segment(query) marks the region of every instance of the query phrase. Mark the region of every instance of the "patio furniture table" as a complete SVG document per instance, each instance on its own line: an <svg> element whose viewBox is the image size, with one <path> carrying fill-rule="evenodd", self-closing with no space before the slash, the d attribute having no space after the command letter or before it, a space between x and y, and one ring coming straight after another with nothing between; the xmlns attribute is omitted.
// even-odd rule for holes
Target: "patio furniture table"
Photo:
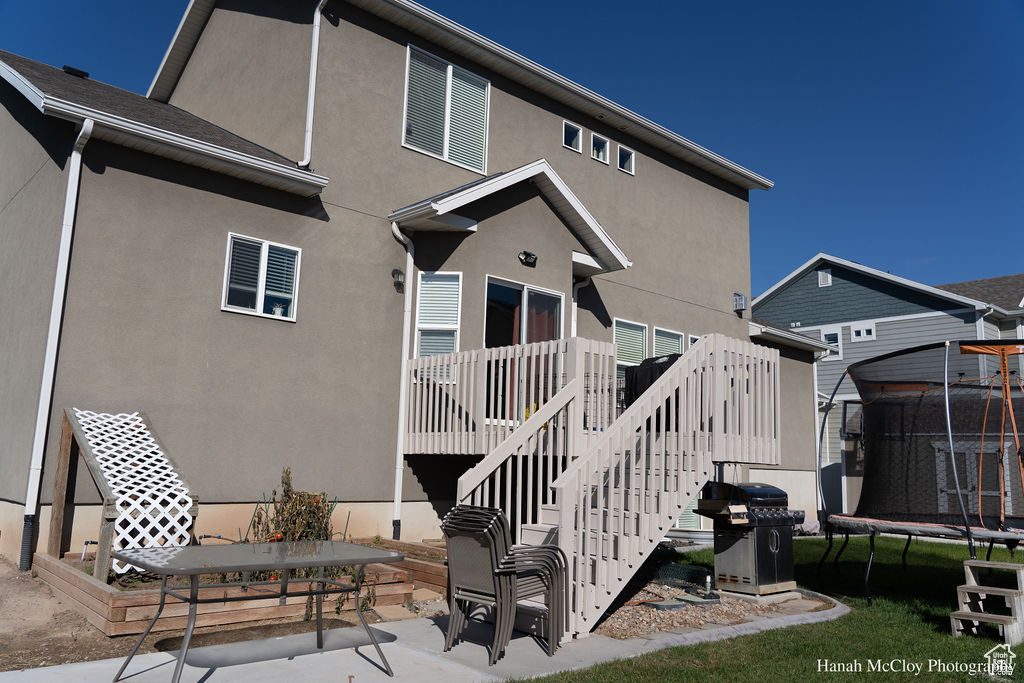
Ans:
<svg viewBox="0 0 1024 683"><path fill-rule="evenodd" d="M115 558L162 577L160 602L156 613L113 679L118 680L161 614L167 595L187 603L189 607L187 623L172 679L173 683L179 681L195 623L198 604L260 599L260 587L270 584L280 584L280 590L264 597L315 596L317 632L317 648L323 648L322 600L324 595L354 593L357 614L389 676L393 676L393 672L361 610L359 593L366 564L402 561L405 556L400 553L343 542L331 541L300 541L290 542L123 549L114 552ZM205 584L203 589L214 588L240 587L247 595L199 598L199 575L240 572L243 578L242 582ZM290 569L317 568L318 576L312 579L292 579L296 582L310 582L309 590L288 591ZM352 581L348 582L325 578L325 567L352 566L358 568ZM272 571L281 573L280 581L247 581L249 574L258 571ZM169 576L188 576L190 580L187 594L167 585Z"/></svg>

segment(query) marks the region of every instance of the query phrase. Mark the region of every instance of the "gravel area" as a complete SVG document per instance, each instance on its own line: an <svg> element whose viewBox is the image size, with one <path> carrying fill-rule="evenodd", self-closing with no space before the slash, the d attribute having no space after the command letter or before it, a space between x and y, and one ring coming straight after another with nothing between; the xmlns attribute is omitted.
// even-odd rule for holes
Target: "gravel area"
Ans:
<svg viewBox="0 0 1024 683"><path fill-rule="evenodd" d="M760 605L753 602L723 595L721 605L693 605L677 610L661 610L642 604L627 604L644 600L661 600L673 598L685 592L682 588L654 581L636 588L632 588L618 608L611 612L597 628L594 633L618 639L629 639L649 634L683 628L701 629L713 626L730 625L749 621L751 617L773 616L782 613L786 603L764 604Z"/></svg>

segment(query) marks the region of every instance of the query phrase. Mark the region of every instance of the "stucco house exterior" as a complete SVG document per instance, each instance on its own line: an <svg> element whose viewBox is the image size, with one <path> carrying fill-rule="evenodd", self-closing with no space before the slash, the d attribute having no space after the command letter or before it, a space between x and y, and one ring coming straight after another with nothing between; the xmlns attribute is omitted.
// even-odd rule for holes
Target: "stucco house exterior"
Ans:
<svg viewBox="0 0 1024 683"><path fill-rule="evenodd" d="M415 540L439 536L438 519L457 500L528 502L514 514L522 540L573 513L554 496L569 496L614 430L629 435L675 423L678 417L619 427L614 392L623 369L651 356L680 352L696 378L713 377L733 420L693 426L697 452L620 445L661 482L642 486L658 515L637 547L642 558L710 476L767 480L789 489L793 505L814 512L815 503L813 361L828 345L749 318L749 191L771 189L772 182L409 0L294 2L192 0L146 97L99 83L74 69L61 70L0 51L0 303L9 322L0 329L0 552L30 551L46 526L63 408L116 412L142 410L202 501L199 532L232 534L246 526L255 500L275 486L283 467L291 467L297 488L328 492L357 535L393 535ZM73 547L94 534L98 512L85 469L79 469ZM510 475L512 463L552 463L535 482ZM606 502L612 512L636 506L636 491ZM594 530L599 543L612 538L611 530ZM685 390L664 380L665 396Z"/></svg>
<svg viewBox="0 0 1024 683"><path fill-rule="evenodd" d="M846 368L855 362L912 347L944 340L1024 338L1024 274L930 286L835 256L819 253L753 300L751 313L755 318L828 343L836 347L817 361L815 369L819 409L821 413ZM853 511L859 497L862 462L860 456L860 396L848 378L838 389L822 443L823 489L830 512ZM994 374L984 355L963 360L980 378ZM1019 359L1013 359L1011 369L1020 372Z"/></svg>

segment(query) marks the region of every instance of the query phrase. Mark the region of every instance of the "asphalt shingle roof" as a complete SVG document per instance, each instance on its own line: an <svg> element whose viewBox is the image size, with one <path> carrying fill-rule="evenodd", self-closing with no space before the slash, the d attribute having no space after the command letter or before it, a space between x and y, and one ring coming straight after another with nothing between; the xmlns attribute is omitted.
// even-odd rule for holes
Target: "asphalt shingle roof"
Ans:
<svg viewBox="0 0 1024 683"><path fill-rule="evenodd" d="M1010 311L1022 309L1021 302L1024 297L1024 273L941 285L935 285L940 289L959 295L975 299Z"/></svg>
<svg viewBox="0 0 1024 683"><path fill-rule="evenodd" d="M60 69L15 54L0 50L0 60L22 76L46 96L62 99L77 105L89 108L230 150L275 163L294 166L295 162L175 106L149 99L141 95L98 81L69 74Z"/></svg>

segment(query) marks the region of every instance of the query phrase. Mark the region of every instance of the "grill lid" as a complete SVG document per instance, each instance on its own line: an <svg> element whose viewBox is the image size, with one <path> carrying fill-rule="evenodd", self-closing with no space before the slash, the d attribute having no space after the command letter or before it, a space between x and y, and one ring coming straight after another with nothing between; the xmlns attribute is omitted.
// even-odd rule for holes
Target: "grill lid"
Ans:
<svg viewBox="0 0 1024 683"><path fill-rule="evenodd" d="M702 491L701 500L725 501L735 504L745 504L748 508L761 507L780 507L784 508L788 506L788 496L786 492L774 486L762 483L752 482L731 483L710 481L705 486Z"/></svg>

